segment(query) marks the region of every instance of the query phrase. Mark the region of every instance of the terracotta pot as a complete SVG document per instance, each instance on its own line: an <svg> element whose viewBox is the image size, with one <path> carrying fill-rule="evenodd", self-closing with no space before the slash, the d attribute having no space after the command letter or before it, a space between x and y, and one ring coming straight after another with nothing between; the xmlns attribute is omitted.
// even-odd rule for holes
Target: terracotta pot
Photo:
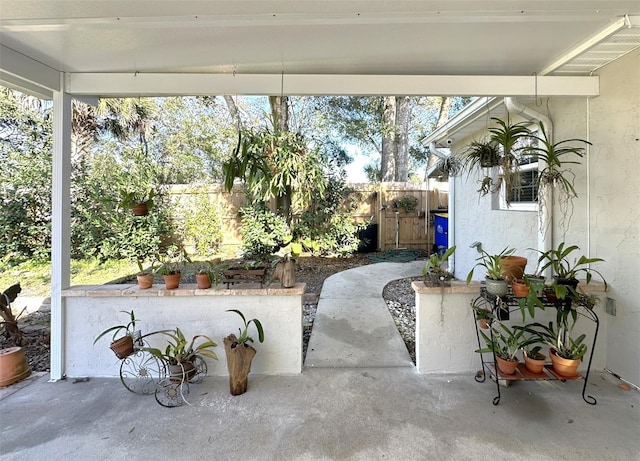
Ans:
<svg viewBox="0 0 640 461"><path fill-rule="evenodd" d="M477 321L479 326L483 329L488 330L490 325L489 319L484 318L482 319L478 319Z"/></svg>
<svg viewBox="0 0 640 461"><path fill-rule="evenodd" d="M0 350L0 387L8 386L25 378L31 374L31 370L28 365L25 355L21 347L12 347Z"/></svg>
<svg viewBox="0 0 640 461"><path fill-rule="evenodd" d="M133 344L133 340L131 336L127 335L111 343L110 347L115 354L119 359L123 359L134 353L134 349Z"/></svg>
<svg viewBox="0 0 640 461"><path fill-rule="evenodd" d="M546 357L542 354L539 354L538 357L543 357L538 359L531 358L526 354L524 354L524 360L525 366L527 370L533 373L539 374L543 372L546 361Z"/></svg>
<svg viewBox="0 0 640 461"><path fill-rule="evenodd" d="M557 355L555 349L550 349L549 354L553 367L553 369L558 375L568 377L575 377L577 374L577 370L579 366L581 361L578 359L566 359L561 357Z"/></svg>
<svg viewBox="0 0 640 461"><path fill-rule="evenodd" d="M142 275L137 275L137 279L138 285L140 289L147 289L151 288L153 284L154 276L153 274L140 274Z"/></svg>
<svg viewBox="0 0 640 461"><path fill-rule="evenodd" d="M527 297L530 292L530 288L521 280L513 279L511 283L513 293L514 297L521 298Z"/></svg>
<svg viewBox="0 0 640 461"><path fill-rule="evenodd" d="M180 364L169 365L169 378L172 382L176 383L185 382L189 382L196 374L197 370L195 366L192 362L187 361Z"/></svg>
<svg viewBox="0 0 640 461"><path fill-rule="evenodd" d="M493 280L486 277L486 285L487 293L496 296L503 297L507 294L508 290L508 284L506 280Z"/></svg>
<svg viewBox="0 0 640 461"><path fill-rule="evenodd" d="M515 374L515 371L519 363L518 360L510 361L505 360L498 356L496 356L498 370L502 373L506 375L511 375Z"/></svg>
<svg viewBox="0 0 640 461"><path fill-rule="evenodd" d="M135 216L144 216L148 215L148 208L147 203L144 202L137 205L132 208L132 211Z"/></svg>
<svg viewBox="0 0 640 461"><path fill-rule="evenodd" d="M508 256L500 258L500 262L502 266L502 275L508 280L518 279L522 279L527 262L526 258L519 256Z"/></svg>
<svg viewBox="0 0 640 461"><path fill-rule="evenodd" d="M209 277L208 274L196 274L196 280L198 289L207 289L211 287L211 282Z"/></svg>
<svg viewBox="0 0 640 461"><path fill-rule="evenodd" d="M173 274L165 275L163 276L165 284L166 289L175 289L179 287L179 285L181 277L181 273L176 273L178 274Z"/></svg>

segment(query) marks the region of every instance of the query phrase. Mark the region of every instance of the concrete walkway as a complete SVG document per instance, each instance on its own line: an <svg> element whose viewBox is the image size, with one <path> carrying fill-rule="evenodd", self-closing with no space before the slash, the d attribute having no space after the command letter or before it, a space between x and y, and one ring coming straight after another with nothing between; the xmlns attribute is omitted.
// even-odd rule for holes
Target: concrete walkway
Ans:
<svg viewBox="0 0 640 461"><path fill-rule="evenodd" d="M325 280L320 297L305 362L306 367L352 367L356 368L379 367L414 367L404 342L400 336L382 295L385 285L393 280L420 275L425 261L415 261L407 263L378 263L355 268L335 274Z"/></svg>
<svg viewBox="0 0 640 461"><path fill-rule="evenodd" d="M621 390L608 374L592 373L587 392L599 400L596 406L587 405L581 398L582 381L522 382L503 390L499 406L490 403L496 393L495 382L476 383L471 375L420 375L405 360L382 352L390 345L389 319L378 312L367 317L380 319L380 326L364 320L365 315L354 320L347 317L346 301L333 306L329 300L352 299L345 295L370 282L367 293L381 292L388 277L401 279L384 263L368 266L367 273L349 271L329 281L323 294L325 303L314 331L313 348L326 344L335 354L314 350L316 367L306 367L300 376L250 376L248 393L236 397L230 396L227 378L209 377L201 384L192 384L187 399L191 404L169 410L157 404L153 397L131 394L116 379L66 380L50 384L45 376L35 376L0 391L0 457L1 461L44 460L202 459L225 460L412 460L477 461L514 460L567 461L640 460L640 392ZM354 304L353 313L369 308L370 298ZM375 360L389 365L362 368ZM392 269L413 271L410 264ZM374 354L361 350L378 346ZM389 274L378 279L377 271ZM324 321L341 318L341 323Z"/></svg>

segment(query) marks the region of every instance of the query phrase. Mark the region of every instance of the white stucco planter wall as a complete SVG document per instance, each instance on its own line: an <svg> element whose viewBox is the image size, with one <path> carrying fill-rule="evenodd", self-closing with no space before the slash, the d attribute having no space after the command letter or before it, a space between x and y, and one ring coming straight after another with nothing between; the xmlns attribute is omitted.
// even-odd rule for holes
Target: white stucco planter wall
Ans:
<svg viewBox="0 0 640 461"><path fill-rule="evenodd" d="M466 373L473 374L482 368L479 354L474 352L478 347L475 324L470 302L480 294L480 283L473 282L468 286L463 282L453 280L451 288L428 288L421 282L413 282L412 286L416 294L416 361L417 371L422 374L437 373ZM602 370L605 366L607 339L607 325L601 302L594 311L600 320L600 324L592 362L590 370ZM524 323L519 312L512 312L510 320L503 322L510 326L536 322L546 324L550 321L555 321L555 309L548 308L544 311L537 311L533 320L528 317ZM590 347L580 369L586 369L595 331L595 323L580 317L573 333L577 335L584 333L588 336L585 341ZM585 292L592 292L603 298L603 284L591 284L583 288Z"/></svg>
<svg viewBox="0 0 640 461"><path fill-rule="evenodd" d="M215 349L219 361L206 358L209 376L228 376L223 338L232 333L238 335L238 329L243 326L239 316L225 310L234 309L241 310L247 319L258 318L262 323L265 333L264 343L258 343L255 328L252 323L249 332L255 341L253 345L257 352L252 364L252 374L300 374L302 369L302 296L304 292L304 284L298 284L292 289L238 289L214 288L207 290L199 290L193 285L185 285L175 290L166 290L154 287L148 290L139 290L135 285L114 285L73 287L63 292L65 333L64 338L64 369L67 377L119 377L120 362L109 348L110 337L103 338L93 346L94 338L102 331L110 326L126 323L128 317L120 311L133 311L139 320L138 327L143 334L157 330L180 327L189 340L195 334L204 334L211 337L218 345ZM149 345L163 348L167 340L160 335L149 338Z"/></svg>

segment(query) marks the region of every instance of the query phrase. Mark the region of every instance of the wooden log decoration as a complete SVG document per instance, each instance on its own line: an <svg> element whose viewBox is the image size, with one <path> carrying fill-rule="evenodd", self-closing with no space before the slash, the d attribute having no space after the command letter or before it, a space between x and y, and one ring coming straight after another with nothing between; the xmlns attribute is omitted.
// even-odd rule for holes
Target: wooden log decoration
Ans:
<svg viewBox="0 0 640 461"><path fill-rule="evenodd" d="M294 287L296 282L295 273L295 262L291 260L286 260L280 262L275 266L273 274L269 284L275 280L279 280L283 288L290 288Z"/></svg>
<svg viewBox="0 0 640 461"><path fill-rule="evenodd" d="M240 395L246 392L248 384L248 377L251 367L252 360L256 353L255 349L246 343L238 344L237 338L233 333L223 339L227 361L227 365L229 374L230 391L231 395Z"/></svg>

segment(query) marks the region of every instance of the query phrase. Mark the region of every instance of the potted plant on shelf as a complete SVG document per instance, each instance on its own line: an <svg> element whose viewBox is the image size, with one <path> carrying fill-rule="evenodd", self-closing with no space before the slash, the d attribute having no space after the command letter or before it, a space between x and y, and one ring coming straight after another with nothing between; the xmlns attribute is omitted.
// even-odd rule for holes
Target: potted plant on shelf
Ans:
<svg viewBox="0 0 640 461"><path fill-rule="evenodd" d="M166 289L174 289L179 287L183 268L186 262L191 262L191 261L185 249L174 244L167 249L167 256L165 260L157 270L156 273L163 276Z"/></svg>
<svg viewBox="0 0 640 461"><path fill-rule="evenodd" d="M515 249L504 248L499 254L491 255L484 250L481 245L475 246L480 255L476 260L477 262L472 268L468 274L466 280L467 285L471 282L475 268L480 266L485 268L486 272L486 289L489 294L500 297L504 297L508 291L508 283L503 274L503 258L514 253Z"/></svg>
<svg viewBox="0 0 640 461"><path fill-rule="evenodd" d="M477 298L471 302L471 306L473 310L475 319L480 327L485 330L489 328L493 319L493 315L491 311L480 305L477 303L483 298Z"/></svg>
<svg viewBox="0 0 640 461"><path fill-rule="evenodd" d="M482 331L480 333L486 343L486 347L476 350L477 353L493 353L495 356L498 370L506 375L512 375L514 374L519 362L516 356L519 349L529 344L533 341L526 338L523 330L514 328L512 329L500 322L494 322L490 327L491 333L489 336Z"/></svg>
<svg viewBox="0 0 640 461"><path fill-rule="evenodd" d="M205 367L204 371L198 369L198 362L202 356L217 360L218 358L213 350L217 345L211 338L205 335L195 335L189 342L180 328L176 328L172 331L161 331L170 338L167 345L164 350L151 347L145 347L141 349L150 353L165 363L167 367L170 380L174 382L187 382L192 381L199 372L206 375L206 364L202 361ZM202 341L198 344L195 342L202 337Z"/></svg>
<svg viewBox="0 0 640 461"><path fill-rule="evenodd" d="M546 361L546 356L540 352L542 346L536 346L532 347L526 346L523 349L523 356L526 369L532 373L539 374L543 372Z"/></svg>
<svg viewBox="0 0 640 461"><path fill-rule="evenodd" d="M551 320L547 326L540 323L534 323L521 328L522 330L533 334L537 342L541 342L549 346L549 356L551 360L553 369L558 375L565 377L573 377L577 375L577 370L581 360L587 351L587 345L583 343L586 335L582 334L574 339L571 334L576 322L576 318L574 316L570 326L568 320L571 310L558 310L556 328Z"/></svg>
<svg viewBox="0 0 640 461"><path fill-rule="evenodd" d="M253 358L257 351L248 343L253 342L253 338L248 334L248 330L251 323L253 323L258 333L258 339L261 344L264 340L264 332L261 322L256 318L247 321L244 315L241 311L235 309L231 309L227 312L234 312L240 316L243 322L243 328L239 328L239 337L231 334L223 339L224 344L229 374L230 391L231 395L240 395L246 392L248 383L248 375L250 371Z"/></svg>
<svg viewBox="0 0 640 461"><path fill-rule="evenodd" d="M552 285L555 296L559 299L565 299L568 294L570 298L577 295L576 288L579 282L577 278L577 274L584 274L586 279L587 285L591 281L593 274L597 274L602 280L606 291L608 287L607 282L599 271L589 266L597 262L604 262L603 258L588 258L582 254L579 258L570 259L571 253L579 249L577 245L565 246L565 242L561 242L558 247L544 252L539 251L538 265L541 273L549 267L553 271L555 283Z"/></svg>
<svg viewBox="0 0 640 461"><path fill-rule="evenodd" d="M454 253L456 249L456 246L452 246L445 251L442 255L435 253L431 254L422 270L423 279L425 286L434 287L439 287L450 286L450 281L455 277L443 267L447 264L448 260Z"/></svg>
<svg viewBox="0 0 640 461"><path fill-rule="evenodd" d="M115 354L119 359L123 359L134 353L134 339L140 336L140 332L136 330L137 320L133 310L129 312L125 311L121 311L129 316L129 322L125 324L116 325L108 328L100 333L95 339L93 343L95 345L101 338L110 333L112 333L112 340L110 347ZM119 334L123 334L120 338L116 339Z"/></svg>
<svg viewBox="0 0 640 461"><path fill-rule="evenodd" d="M152 287L155 275L155 270L153 261L148 269L144 269L143 264L143 260L139 258L136 262L139 270L136 276L138 285L140 289L148 289Z"/></svg>

